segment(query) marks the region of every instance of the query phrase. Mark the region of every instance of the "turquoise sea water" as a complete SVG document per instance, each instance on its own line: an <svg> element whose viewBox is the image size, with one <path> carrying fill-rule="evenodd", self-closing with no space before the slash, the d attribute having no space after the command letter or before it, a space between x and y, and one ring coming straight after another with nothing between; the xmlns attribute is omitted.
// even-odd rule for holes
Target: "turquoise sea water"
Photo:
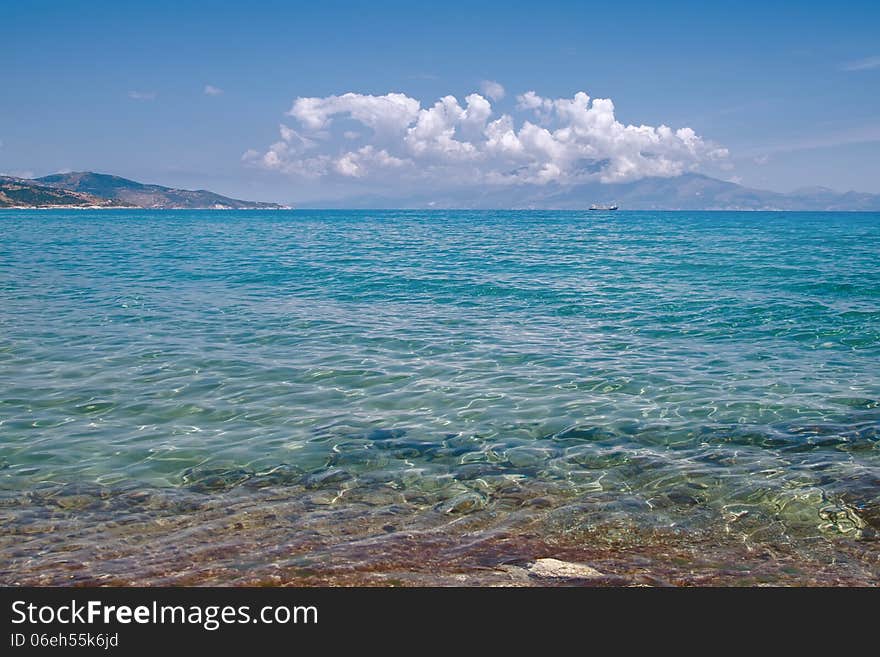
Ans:
<svg viewBox="0 0 880 657"><path fill-rule="evenodd" d="M118 581L126 573L140 581L244 581L269 569L300 568L317 577L340 559L366 572L376 563L405 562L401 546L450 564L468 535L493 546L471 550L459 571L528 557L510 536L570 550L607 546L604 558L641 554L643 571L664 570L650 551L657 544L713 554L701 573L766 550L840 564L822 576L868 582L877 576L880 513L880 215L835 213L344 211L0 211L0 507L4 582ZM431 533L431 545L412 546L418 532Z"/></svg>

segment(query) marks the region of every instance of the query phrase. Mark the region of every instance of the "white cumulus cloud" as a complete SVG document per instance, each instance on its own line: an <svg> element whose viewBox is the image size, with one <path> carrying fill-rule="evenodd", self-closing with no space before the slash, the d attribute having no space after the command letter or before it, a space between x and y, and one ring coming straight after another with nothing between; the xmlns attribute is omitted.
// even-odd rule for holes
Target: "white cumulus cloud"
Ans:
<svg viewBox="0 0 880 657"><path fill-rule="evenodd" d="M307 129L318 130L327 126L335 115L347 115L356 121L380 133L397 132L404 132L407 125L417 118L420 107L419 101L399 93L391 93L381 96L347 93L340 96L335 95L322 98L304 97L296 99L287 114L295 118Z"/></svg>
<svg viewBox="0 0 880 657"><path fill-rule="evenodd" d="M223 89L210 84L204 85L203 94L210 96L218 96L223 94Z"/></svg>
<svg viewBox="0 0 880 657"><path fill-rule="evenodd" d="M500 97L504 88L498 88L468 95L461 101L450 94L425 107L419 100L400 93L373 95L353 93L323 97L297 97L287 114L295 123L279 126L280 139L262 151L248 150L242 159L251 165L300 177L416 182L428 186L491 184L499 185L560 183L567 184L597 180L608 183L634 180L649 176L671 177L726 156L727 151L701 138L691 128L624 124L616 119L613 101L578 92L572 98L546 98L531 90L517 97L516 112L497 115L488 96Z"/></svg>
<svg viewBox="0 0 880 657"><path fill-rule="evenodd" d="M500 83L490 80L483 80L480 86L481 92L490 99L497 102L504 98L505 94L506 94L505 89Z"/></svg>

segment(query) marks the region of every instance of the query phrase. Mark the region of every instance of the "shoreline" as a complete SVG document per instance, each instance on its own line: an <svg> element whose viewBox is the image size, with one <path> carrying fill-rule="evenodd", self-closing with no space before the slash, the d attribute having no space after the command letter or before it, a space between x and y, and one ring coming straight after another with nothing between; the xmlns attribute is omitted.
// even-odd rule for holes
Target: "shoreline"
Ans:
<svg viewBox="0 0 880 657"><path fill-rule="evenodd" d="M408 501L405 495L381 485L365 491L331 483L312 490L301 486L237 487L213 495L180 488L125 487L115 490L94 486L55 487L0 499L0 511L6 530L0 546L1 584L48 586L266 586L541 586L582 585L595 586L840 585L871 586L880 582L880 561L874 533L861 539L815 535L799 536L768 524L735 517L692 526L600 510L591 494L566 496L537 480L498 494L487 507L450 510L449 505ZM540 568L542 558L562 561L549 574Z"/></svg>

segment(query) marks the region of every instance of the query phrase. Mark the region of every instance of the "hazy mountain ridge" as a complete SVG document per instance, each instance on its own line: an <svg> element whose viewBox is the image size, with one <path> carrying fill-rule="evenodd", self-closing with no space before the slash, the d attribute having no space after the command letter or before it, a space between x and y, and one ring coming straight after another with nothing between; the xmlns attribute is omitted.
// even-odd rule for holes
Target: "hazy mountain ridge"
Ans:
<svg viewBox="0 0 880 657"><path fill-rule="evenodd" d="M118 206L157 209L283 209L281 204L246 201L227 197L205 190L187 190L137 182L117 176L88 172L71 172L73 173L55 174L36 179L21 182L37 187L54 189L70 195L80 194L98 200L101 207L111 207ZM44 204L38 207L49 207Z"/></svg>
<svg viewBox="0 0 880 657"><path fill-rule="evenodd" d="M444 194L416 194L405 197L371 194L308 204L313 207L386 208L559 209L584 209L593 204L618 204L621 209L640 210L767 210L838 211L880 211L880 194L849 192L842 193L824 188L812 188L783 193L751 188L699 174L690 173L670 178L644 178L633 182L604 184L599 182L568 186L554 184L486 187L476 192L451 192Z"/></svg>
<svg viewBox="0 0 880 657"><path fill-rule="evenodd" d="M810 187L784 193L751 188L699 174L690 173L670 178L644 178L633 182L604 184L597 182L566 186L554 184L542 185L490 186L466 191L426 192L401 196L392 192L367 194L309 203L309 207L446 209L457 208L486 209L585 209L594 204L616 204L626 210L725 210L880 211L880 194L835 191L824 187ZM158 209L284 209L284 205L235 199L204 190L187 190L137 182L117 176L90 172L74 172L29 179L0 176L0 207L120 207Z"/></svg>

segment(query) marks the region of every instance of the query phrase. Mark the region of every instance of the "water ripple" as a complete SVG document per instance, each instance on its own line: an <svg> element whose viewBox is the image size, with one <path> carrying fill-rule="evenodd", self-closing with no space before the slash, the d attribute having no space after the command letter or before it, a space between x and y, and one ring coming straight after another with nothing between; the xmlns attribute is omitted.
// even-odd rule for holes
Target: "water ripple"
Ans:
<svg viewBox="0 0 880 657"><path fill-rule="evenodd" d="M825 538L873 542L880 522L880 214L764 213L625 213L599 217L577 212L1 212L0 257L0 494L13 524L55 499L39 491L93 486L106 493L63 495L68 512L139 491L181 491L195 498L278 489L380 514L405 504L413 517L527 513L566 533L625 518L642 526L732 532L753 541Z"/></svg>

